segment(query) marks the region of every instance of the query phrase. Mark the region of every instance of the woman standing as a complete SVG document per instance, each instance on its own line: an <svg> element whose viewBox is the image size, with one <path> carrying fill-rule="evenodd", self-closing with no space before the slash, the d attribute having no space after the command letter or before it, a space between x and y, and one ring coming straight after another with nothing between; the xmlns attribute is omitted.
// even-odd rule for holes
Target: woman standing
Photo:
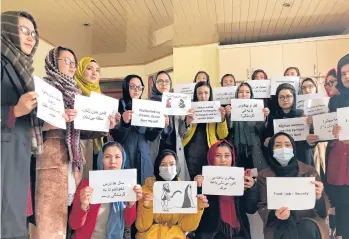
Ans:
<svg viewBox="0 0 349 239"><path fill-rule="evenodd" d="M294 66L290 67L289 67L285 70L284 75L285 76L296 76L300 77L300 72L298 68L296 67L292 67Z"/></svg>
<svg viewBox="0 0 349 239"><path fill-rule="evenodd" d="M210 84L210 78L207 72L203 71L198 71L200 72L196 72L198 73L196 74L193 82L196 83L200 82L202 81L207 83Z"/></svg>
<svg viewBox="0 0 349 239"><path fill-rule="evenodd" d="M334 96L339 94L339 92L336 86L338 82L337 80L337 76L336 69L332 68L327 74L325 79L325 83L324 85L327 95L330 97Z"/></svg>
<svg viewBox="0 0 349 239"><path fill-rule="evenodd" d="M3 12L1 15L1 158L1 238L5 238L21 239L28 238L27 221L27 209L29 209L29 215L33 213L30 201L28 205L29 188L31 151L34 154L42 154L42 138L41 127L35 111L37 103L34 82L32 76L34 69L32 66L33 62L33 57L36 51L39 41L37 26L32 16L26 12L14 11L9 12Z"/></svg>
<svg viewBox="0 0 349 239"><path fill-rule="evenodd" d="M268 78L268 77L265 71L261 69L258 69L254 71L251 78L253 80L267 80Z"/></svg>
<svg viewBox="0 0 349 239"><path fill-rule="evenodd" d="M230 74L226 74L221 78L221 82L220 83L222 87L236 86L234 85L236 85L236 81L234 75Z"/></svg>

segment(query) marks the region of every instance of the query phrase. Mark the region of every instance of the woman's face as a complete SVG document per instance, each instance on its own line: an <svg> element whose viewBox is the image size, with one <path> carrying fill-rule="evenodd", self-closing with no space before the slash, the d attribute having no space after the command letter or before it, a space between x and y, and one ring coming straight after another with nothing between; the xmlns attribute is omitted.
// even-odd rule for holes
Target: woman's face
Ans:
<svg viewBox="0 0 349 239"><path fill-rule="evenodd" d="M207 82L207 78L205 73L199 73L196 78L196 82L195 80L196 84L197 82L201 82L202 81Z"/></svg>
<svg viewBox="0 0 349 239"><path fill-rule="evenodd" d="M142 93L144 88L141 83L141 81L137 78L132 78L129 83L129 93L131 98L134 99L139 99Z"/></svg>
<svg viewBox="0 0 349 239"><path fill-rule="evenodd" d="M64 51L60 51L58 62L59 71L66 75L73 78L76 71L76 64L74 56L70 51L62 50Z"/></svg>
<svg viewBox="0 0 349 239"><path fill-rule="evenodd" d="M176 161L174 156L172 155L166 155L161 162L160 167L171 167L176 165Z"/></svg>
<svg viewBox="0 0 349 239"><path fill-rule="evenodd" d="M235 81L233 77L231 76L226 76L223 78L222 85L223 87L234 86L235 86Z"/></svg>
<svg viewBox="0 0 349 239"><path fill-rule="evenodd" d="M285 110L291 109L293 105L294 99L293 95L291 91L287 89L280 91L278 97L278 103L281 108Z"/></svg>
<svg viewBox="0 0 349 239"><path fill-rule="evenodd" d="M100 69L99 65L95 62L90 62L87 67L85 71L84 76L85 80L90 83L99 83L100 77Z"/></svg>
<svg viewBox="0 0 349 239"><path fill-rule="evenodd" d="M210 95L210 90L208 86L202 86L198 88L197 89L197 95L198 101L209 101Z"/></svg>
<svg viewBox="0 0 349 239"><path fill-rule="evenodd" d="M239 86L238 97L240 99L250 99L251 97L251 92L249 87L244 85L240 87Z"/></svg>
<svg viewBox="0 0 349 239"><path fill-rule="evenodd" d="M341 69L341 79L344 86L344 87L349 88L349 64L344 65Z"/></svg>
<svg viewBox="0 0 349 239"><path fill-rule="evenodd" d="M34 26L32 22L28 19L24 17L20 16L18 20L18 25L20 45L21 50L24 54L29 55L30 55L36 43L37 39L37 38Z"/></svg>
<svg viewBox="0 0 349 239"><path fill-rule="evenodd" d="M298 76L298 75L296 70L291 68L291 69L288 70L285 74L285 76Z"/></svg>
<svg viewBox="0 0 349 239"><path fill-rule="evenodd" d="M275 138L275 142L274 145L273 150L281 148L293 148L292 144L290 140L287 136L283 135L279 135L279 136Z"/></svg>
<svg viewBox="0 0 349 239"><path fill-rule="evenodd" d="M168 76L167 74L163 73L159 75L158 76L156 80L156 87L158 91L162 93L167 92L171 91L170 90L171 81Z"/></svg>
<svg viewBox="0 0 349 239"><path fill-rule="evenodd" d="M302 92L302 94L315 94L316 92L316 86L310 81L303 81L301 86Z"/></svg>
<svg viewBox="0 0 349 239"><path fill-rule="evenodd" d="M258 72L256 75L254 80L265 80L265 76L263 72Z"/></svg>
<svg viewBox="0 0 349 239"><path fill-rule="evenodd" d="M103 166L104 170L112 170L121 169L122 165L123 157L121 150L116 146L110 146L105 149L103 157Z"/></svg>
<svg viewBox="0 0 349 239"><path fill-rule="evenodd" d="M231 149L225 146L221 147L217 147L215 159L215 166L232 166L232 156Z"/></svg>
<svg viewBox="0 0 349 239"><path fill-rule="evenodd" d="M329 96L331 96L338 95L339 93L337 88L336 87L336 86L338 82L335 76L331 75L329 76L328 76L326 84L325 82L325 87L328 92L329 92Z"/></svg>

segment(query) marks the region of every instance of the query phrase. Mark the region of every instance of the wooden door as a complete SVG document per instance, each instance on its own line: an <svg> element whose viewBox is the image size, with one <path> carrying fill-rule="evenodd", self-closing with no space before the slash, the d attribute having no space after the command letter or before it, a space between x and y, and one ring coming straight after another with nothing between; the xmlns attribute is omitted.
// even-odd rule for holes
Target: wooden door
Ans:
<svg viewBox="0 0 349 239"><path fill-rule="evenodd" d="M264 70L267 74L269 79L270 79L274 76L282 76L283 74L283 65L282 50L282 46L283 45L280 44L276 45L269 45L250 47L251 63L251 77L255 70L260 69Z"/></svg>
<svg viewBox="0 0 349 239"><path fill-rule="evenodd" d="M222 76L229 73L234 75L237 82L240 82L248 80L251 76L251 69L250 65L251 61L250 56L250 48L248 47L239 47L235 48L223 48L219 49L219 68L220 80Z"/></svg>
<svg viewBox="0 0 349 239"><path fill-rule="evenodd" d="M121 99L123 94L122 91L122 85L123 81L124 80L115 78L116 79L101 79L100 84L101 89L102 93L106 95L117 99Z"/></svg>

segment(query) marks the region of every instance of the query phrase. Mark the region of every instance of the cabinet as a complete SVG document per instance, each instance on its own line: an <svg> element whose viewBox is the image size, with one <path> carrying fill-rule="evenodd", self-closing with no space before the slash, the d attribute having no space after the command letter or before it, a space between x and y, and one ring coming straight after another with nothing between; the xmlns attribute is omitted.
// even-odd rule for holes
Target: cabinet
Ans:
<svg viewBox="0 0 349 239"><path fill-rule="evenodd" d="M253 73L255 69L260 69L264 70L267 74L269 79L273 76L280 75L281 71L282 73L283 71L282 45L280 44L274 45L256 46L250 47L251 63L251 78Z"/></svg>
<svg viewBox="0 0 349 239"><path fill-rule="evenodd" d="M236 80L240 82L245 81L248 79L248 74L251 75L250 68L250 49L247 47L239 47L235 48L229 48L225 49L223 48L219 50L219 72L220 76L219 81L223 75L230 73L234 75Z"/></svg>

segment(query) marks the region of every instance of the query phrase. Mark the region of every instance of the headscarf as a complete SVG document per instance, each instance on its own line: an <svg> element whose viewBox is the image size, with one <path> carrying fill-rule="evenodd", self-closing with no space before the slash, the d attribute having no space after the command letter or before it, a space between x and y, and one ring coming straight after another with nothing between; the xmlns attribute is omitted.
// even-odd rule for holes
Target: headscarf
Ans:
<svg viewBox="0 0 349 239"><path fill-rule="evenodd" d="M162 101L162 93L157 89L156 85L156 81L159 75L164 74L166 74L168 77L171 83L170 84L170 91L172 88L172 80L170 76L167 72L163 71L161 71L156 74L155 78L153 78L152 90L150 100L158 101Z"/></svg>
<svg viewBox="0 0 349 239"><path fill-rule="evenodd" d="M123 238L124 229L125 225L124 220L124 211L126 207L125 203L123 202L114 202L111 206L111 210L109 215L107 227L107 239L119 238ZM115 146L117 147L122 151L123 159L121 169L124 169L127 158L126 157L126 153L122 146L118 143L113 141L110 141L105 144L102 147L98 155L97 164L97 170L104 170L103 163L104 152L108 146L109 147Z"/></svg>
<svg viewBox="0 0 349 239"><path fill-rule="evenodd" d="M286 76L287 71L292 70L292 69L296 71L297 72L297 76L300 77L301 75L299 69L300 68L294 67L288 67L284 72L284 76Z"/></svg>
<svg viewBox="0 0 349 239"><path fill-rule="evenodd" d="M253 80L255 80L257 74L259 73L263 73L265 80L269 79L268 78L268 77L265 71L261 69L258 69L254 71L251 78Z"/></svg>
<svg viewBox="0 0 349 239"><path fill-rule="evenodd" d="M210 78L207 72L203 71L198 71L195 76L194 81L193 79L193 83L197 83L196 80L197 76L202 73L206 75L207 83L210 84Z"/></svg>
<svg viewBox="0 0 349 239"><path fill-rule="evenodd" d="M335 70L335 68L332 68L327 74L325 78L325 86L328 82L329 75L330 77L331 75L337 78L336 68ZM329 90L325 87L326 92L329 97L331 97Z"/></svg>
<svg viewBox="0 0 349 239"><path fill-rule="evenodd" d="M229 224L230 228L231 229L240 230L240 223L237 214L235 206L235 201L233 196L219 196L220 210L220 212L221 220L225 223ZM229 146L231 150L232 156L232 163L231 167L236 165L235 153L233 145L232 145L227 141L223 139L224 140L220 140L214 144L210 147L207 155L208 163L211 167L215 165L215 160L217 148L223 143Z"/></svg>
<svg viewBox="0 0 349 239"><path fill-rule="evenodd" d="M78 87L81 89L82 93L86 96L90 96L90 95L92 91L94 92L101 93L99 82L93 83L91 83L86 80L84 75L89 63L92 61L94 61L98 64L96 60L90 57L84 57L79 61L74 78ZM101 148L104 143L103 141L103 137L99 138L93 139L93 150L95 154L99 152Z"/></svg>
<svg viewBox="0 0 349 239"><path fill-rule="evenodd" d="M60 91L63 95L64 105L66 109L73 109L74 107L75 96L81 94L80 90L77 86L74 78L70 77L59 71L58 64L58 60L60 51L67 50L71 52L76 60L75 54L69 49L59 46L51 50L50 50L45 60L45 65L46 75L43 79L52 85ZM68 154L70 161L72 161L73 168L81 169L83 165L82 154L80 146L80 130L75 130L73 122L68 122L67 125L65 140L68 150Z"/></svg>
<svg viewBox="0 0 349 239"><path fill-rule="evenodd" d="M36 51L37 47L39 43L39 34L36 23L33 18L29 13L18 11L9 11L1 14L1 54L10 61L14 68L21 82L21 85L26 93L35 90L34 82L32 76L34 69L32 65L33 63L33 57ZM35 44L29 56L22 52L20 44L19 29L19 16L27 16L34 26L37 35ZM43 140L41 126L39 120L36 116L36 109L30 113L31 120L32 134L32 144L31 144L33 153L38 154L42 154L43 150Z"/></svg>
<svg viewBox="0 0 349 239"><path fill-rule="evenodd" d="M310 82L314 85L316 89L316 93L318 93L318 85L316 81L315 81L311 78L307 78L303 80L301 84L301 88L303 84L303 83L309 81ZM301 94L303 94L302 88L301 90Z"/></svg>
<svg viewBox="0 0 349 239"><path fill-rule="evenodd" d="M208 87L210 92L209 101L212 101L213 99L213 94L212 89L209 83L207 82L199 82L197 83L196 84L194 89L194 93L193 102L198 102L197 91L198 88L202 86L206 86Z"/></svg>
<svg viewBox="0 0 349 239"><path fill-rule="evenodd" d="M119 111L121 114L127 110L132 110L132 99L129 92L129 87L131 79L136 78L138 78L140 81L142 86L144 87L144 84L141 77L137 75L129 75L124 78L122 87L123 95L123 99L120 100L120 104ZM142 94L138 97L141 98ZM143 89L142 93L143 93L144 89Z"/></svg>
<svg viewBox="0 0 349 239"><path fill-rule="evenodd" d="M181 170L181 166L179 162L179 160L175 152L171 150L167 149L160 151L159 153L155 160L154 165L154 175L157 181L166 181L160 175L159 169L162 161L166 156L171 155L175 158L176 164L177 175L176 176L172 181L178 181L178 175L179 175Z"/></svg>
<svg viewBox="0 0 349 239"><path fill-rule="evenodd" d="M345 87L343 84L342 79L342 75L341 70L343 66L349 64L349 54L347 54L339 60L337 67L337 78L338 82L336 86L336 87L340 93L341 94L347 96L348 102L349 100L349 88Z"/></svg>
<svg viewBox="0 0 349 239"><path fill-rule="evenodd" d="M284 118L292 118L299 117L303 114L302 110L300 110L296 109L296 93L294 88L291 84L287 83L283 83L277 87L276 94L276 100L282 90L290 90L293 95L293 105L290 111L291 112L286 113L284 112L278 102L277 104L275 112L275 118L281 119Z"/></svg>

